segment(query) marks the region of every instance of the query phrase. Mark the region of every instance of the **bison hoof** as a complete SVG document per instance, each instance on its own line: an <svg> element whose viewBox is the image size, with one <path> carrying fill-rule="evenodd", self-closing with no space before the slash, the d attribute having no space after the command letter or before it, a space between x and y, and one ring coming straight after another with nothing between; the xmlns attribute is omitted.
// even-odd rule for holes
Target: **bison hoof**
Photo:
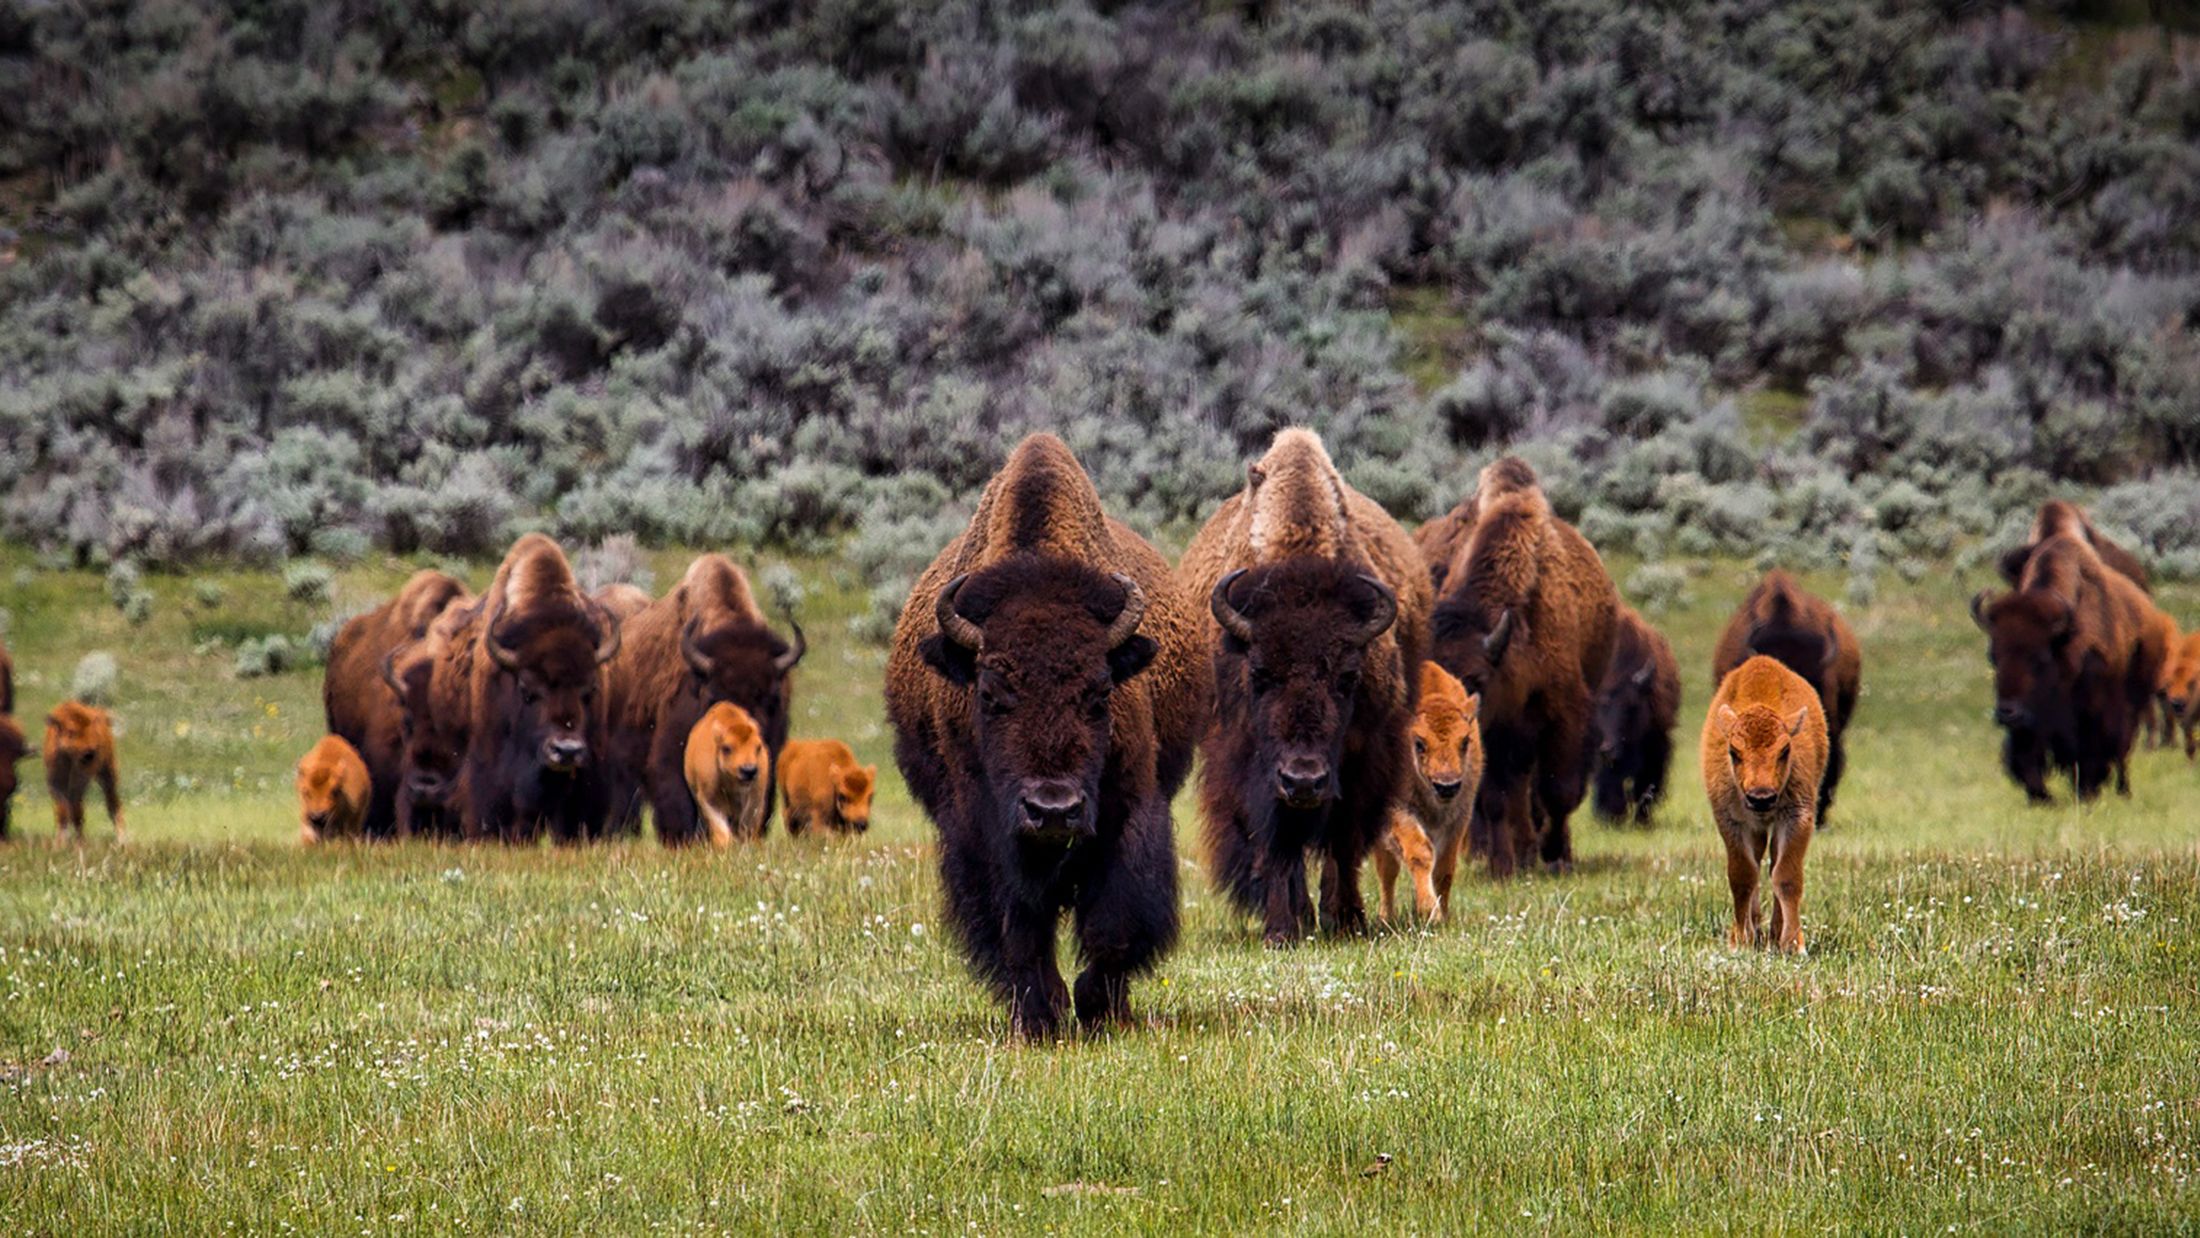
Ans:
<svg viewBox="0 0 2200 1238"><path fill-rule="evenodd" d="M1270 929L1264 934L1263 941L1265 946L1271 949L1293 949L1299 945L1301 940L1297 932L1278 929Z"/></svg>

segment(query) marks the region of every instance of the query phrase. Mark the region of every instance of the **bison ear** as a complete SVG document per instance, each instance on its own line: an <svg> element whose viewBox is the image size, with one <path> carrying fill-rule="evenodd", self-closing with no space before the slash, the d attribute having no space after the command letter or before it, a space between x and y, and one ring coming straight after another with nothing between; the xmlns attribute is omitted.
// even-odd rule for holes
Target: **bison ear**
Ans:
<svg viewBox="0 0 2200 1238"><path fill-rule="evenodd" d="M1989 590L1981 590L1972 597L1970 604L1970 614L1975 624L1983 631L1991 631L1986 614L1989 594Z"/></svg>
<svg viewBox="0 0 2200 1238"><path fill-rule="evenodd" d="M1148 667L1158 653L1158 644L1146 636L1134 634L1124 640L1108 652L1107 661L1112 681L1119 685L1126 682Z"/></svg>
<svg viewBox="0 0 2200 1238"><path fill-rule="evenodd" d="M1432 587L1435 593L1442 594L1449 572L1448 564L1432 564L1429 570Z"/></svg>
<svg viewBox="0 0 2200 1238"><path fill-rule="evenodd" d="M966 688L975 683L977 676L976 651L940 635L935 635L924 640L919 647L920 656L931 669L952 684Z"/></svg>
<svg viewBox="0 0 2200 1238"><path fill-rule="evenodd" d="M1655 663L1647 663L1635 671L1631 677L1634 684L1638 687L1646 687L1651 684L1655 670Z"/></svg>
<svg viewBox="0 0 2200 1238"><path fill-rule="evenodd" d="M1722 729L1730 729L1736 720L1738 715L1730 704L1721 704L1716 713L1717 720Z"/></svg>
<svg viewBox="0 0 2200 1238"><path fill-rule="evenodd" d="M1798 708L1788 722L1788 732L1790 736L1798 736L1806 723L1808 716L1808 709L1807 705Z"/></svg>
<svg viewBox="0 0 2200 1238"><path fill-rule="evenodd" d="M1463 713L1464 719L1468 722L1473 722L1478 718L1481 701L1479 693L1470 693L1466 695Z"/></svg>
<svg viewBox="0 0 2200 1238"><path fill-rule="evenodd" d="M1997 567L2000 574L2012 587L2019 584L2033 548L2029 543L2011 548L2000 556Z"/></svg>

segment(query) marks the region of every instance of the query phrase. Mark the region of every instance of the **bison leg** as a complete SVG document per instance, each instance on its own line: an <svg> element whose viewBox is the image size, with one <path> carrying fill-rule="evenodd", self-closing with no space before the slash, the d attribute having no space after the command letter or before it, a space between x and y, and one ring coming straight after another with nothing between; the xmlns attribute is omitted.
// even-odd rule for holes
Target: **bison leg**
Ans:
<svg viewBox="0 0 2200 1238"><path fill-rule="evenodd" d="M2194 762L2196 755L2196 748L2200 748L2200 740L2196 740L2196 731L2200 729L2193 720L2188 720L2183 723L2183 749L2188 762Z"/></svg>
<svg viewBox="0 0 2200 1238"><path fill-rule="evenodd" d="M1013 1031L1020 1036L1034 1039L1051 1037L1058 1032L1063 1014L1069 1003L1069 993L1056 962L1054 937L1057 915L1052 908L1038 906L1019 898L1011 898L1002 930L1004 988L1008 999Z"/></svg>
<svg viewBox="0 0 2200 1238"><path fill-rule="evenodd" d="M1663 798L1666 779L1669 775L1673 745L1670 734L1661 730L1654 730L1643 742L1635 773L1633 809L1635 819L1643 824L1649 822Z"/></svg>
<svg viewBox="0 0 2200 1238"><path fill-rule="evenodd" d="M1260 880L1264 896L1264 941L1269 947L1288 948L1299 942L1305 925L1314 918L1308 890L1303 848L1278 844L1269 848L1262 857Z"/></svg>
<svg viewBox="0 0 2200 1238"><path fill-rule="evenodd" d="M695 800L686 782L684 767L684 735L674 737L669 729L660 728L652 743L646 770L646 781L659 842L666 846L683 846L699 840L703 833Z"/></svg>
<svg viewBox="0 0 2200 1238"><path fill-rule="evenodd" d="M1374 857L1379 885L1382 891L1383 907L1383 920L1388 924L1396 919L1395 896L1395 883L1400 870L1397 836L1392 834L1376 849Z"/></svg>
<svg viewBox="0 0 2200 1238"><path fill-rule="evenodd" d="M1816 801L1816 814L1822 822L1833 804L1836 790L1845 769L1845 745L1840 739L1833 739L1829 744L1827 764Z"/></svg>
<svg viewBox="0 0 2200 1238"><path fill-rule="evenodd" d="M105 807L114 830L115 841L119 843L125 840L126 831L122 805L119 794L115 768L110 764L102 769L97 776ZM81 833L81 809L79 809L79 829Z"/></svg>
<svg viewBox="0 0 2200 1238"><path fill-rule="evenodd" d="M65 791L56 793L53 801L56 821L56 847L65 846L73 839L80 843L82 839L82 802Z"/></svg>
<svg viewBox="0 0 2200 1238"><path fill-rule="evenodd" d="M1735 831L1722 827L1721 834L1727 857L1727 872L1733 904L1733 921L1730 931L1730 945L1737 947L1753 946L1761 940L1758 892L1764 840L1752 833L1738 838Z"/></svg>
<svg viewBox="0 0 2200 1238"><path fill-rule="evenodd" d="M1797 822L1776 840L1772 860L1772 878L1774 901L1772 921L1772 938L1779 950L1790 953L1803 953L1804 943L1800 928L1800 905L1804 888L1803 863L1812 834L1812 824L1805 818Z"/></svg>
<svg viewBox="0 0 2200 1238"><path fill-rule="evenodd" d="M1570 866L1574 858L1570 830L1570 817L1586 795L1588 728L1585 721L1589 704L1585 699L1577 712L1560 711L1541 731L1537 760L1539 776L1536 783L1538 799L1545 818L1540 855L1544 864L1562 868Z"/></svg>
<svg viewBox="0 0 2200 1238"><path fill-rule="evenodd" d="M1624 752L1616 752L1599 760L1594 787L1593 808L1599 818L1614 823L1623 821L1628 815L1632 797L1629 792L1629 772Z"/></svg>
<svg viewBox="0 0 2200 1238"><path fill-rule="evenodd" d="M1454 825L1445 835L1437 849L1431 873L1431 892L1435 901L1435 911L1432 919L1441 920L1449 913L1450 896L1461 855L1466 846L1467 825L1463 822Z"/></svg>
<svg viewBox="0 0 2200 1238"><path fill-rule="evenodd" d="M2047 756L2036 735L2029 732L2010 731L2005 736L2003 755L2006 772L2025 790L2029 802L2036 805L2052 803L2053 797L2046 784Z"/></svg>
<svg viewBox="0 0 2200 1238"><path fill-rule="evenodd" d="M1074 929L1084 967L1075 985L1074 1004L1077 1020L1086 1027L1127 1024L1132 1018L1128 1000L1129 980L1150 970L1177 938L1179 904L1173 834L1165 809L1158 801L1151 820L1134 824L1123 834L1117 855L1081 888L1074 912Z"/></svg>

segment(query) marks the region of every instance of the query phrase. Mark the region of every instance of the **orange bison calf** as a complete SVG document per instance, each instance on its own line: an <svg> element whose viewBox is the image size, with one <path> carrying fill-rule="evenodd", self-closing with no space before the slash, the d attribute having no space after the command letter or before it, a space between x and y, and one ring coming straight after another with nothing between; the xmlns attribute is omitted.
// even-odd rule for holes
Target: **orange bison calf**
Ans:
<svg viewBox="0 0 2200 1238"><path fill-rule="evenodd" d="M781 755L780 776L789 833L799 834L815 822L844 833L867 831L877 772L876 765L859 765L852 748L837 739L789 741Z"/></svg>
<svg viewBox="0 0 2200 1238"><path fill-rule="evenodd" d="M1395 880L1402 865L1413 880L1416 912L1426 920L1443 919L1461 850L1467 841L1469 817L1482 779L1484 758L1479 721L1479 701L1454 677L1432 661L1420 665L1420 702L1411 728L1415 773L1374 857L1383 894L1385 919L1395 919Z"/></svg>
<svg viewBox="0 0 2200 1238"><path fill-rule="evenodd" d="M1800 952L1804 945L1799 920L1805 855L1814 831L1821 783L1826 770L1829 743L1825 716L1815 687L1773 657L1757 654L1725 677L1712 703L1701 738L1702 776L1726 851L1734 917L1730 941L1737 946L1765 943L1759 921L1758 877L1770 851L1774 902L1770 941L1783 951Z"/></svg>
<svg viewBox="0 0 2200 1238"><path fill-rule="evenodd" d="M299 763L296 770L296 785L300 801L301 821L300 842L307 846L327 838L363 835L374 790L369 771L360 753L341 737L332 734L324 736Z"/></svg>
<svg viewBox="0 0 2200 1238"><path fill-rule="evenodd" d="M2196 748L2195 728L2200 725L2200 630L2185 636L2172 652L2162 676L2165 705L2172 727L2182 731L2184 752L2189 762L2194 759Z"/></svg>
<svg viewBox="0 0 2200 1238"><path fill-rule="evenodd" d="M67 841L72 834L77 842L83 841L85 793L95 780L99 784L118 843L125 838L125 826L118 788L114 738L110 716L105 710L71 701L60 704L48 715L42 750L50 793L54 801L57 829L57 843Z"/></svg>
<svg viewBox="0 0 2200 1238"><path fill-rule="evenodd" d="M688 734L684 755L685 778L713 846L725 850L737 839L756 839L764 835L771 757L762 733L752 716L738 706L722 701L708 709Z"/></svg>

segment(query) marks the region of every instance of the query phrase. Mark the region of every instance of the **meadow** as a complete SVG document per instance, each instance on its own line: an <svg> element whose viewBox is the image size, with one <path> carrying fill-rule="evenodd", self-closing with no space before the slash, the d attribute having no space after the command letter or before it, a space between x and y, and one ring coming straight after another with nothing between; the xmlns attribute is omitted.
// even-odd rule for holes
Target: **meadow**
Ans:
<svg viewBox="0 0 2200 1238"><path fill-rule="evenodd" d="M1839 807L1810 854L1805 959L1730 951L1723 872L1693 765L1712 637L1753 573L1735 560L1675 560L1683 587L1654 617L1680 650L1686 694L1673 795L1654 827L1578 826L1579 869L1502 884L1466 879L1451 922L1270 953L1198 872L1189 795L1178 809L1187 922L1181 948L1133 994L1141 1026L1122 1034L1021 1046L963 972L939 926L929 827L889 771L868 836L669 855L650 843L572 851L412 845L298 848L289 767L321 731L317 669L237 679L235 641L307 629L329 606L288 600L276 574L224 570L146 577L151 617L131 626L96 573L44 570L12 548L0 553L23 718L40 718L88 649L115 653L130 844L115 848L96 809L89 847L59 851L32 765L0 861L0 1229L35 1232L1116 1231L1586 1229L2177 1231L2200 1225L2200 937L2200 772L2168 751L2139 755L2130 799L2031 810L1999 771L1983 642L1963 608L1985 572L1882 573L1870 602L1845 606L1866 648L1866 685ZM812 653L797 676L797 734L837 734L891 770L877 687L884 651L851 636L868 584L820 560L796 559ZM334 606L368 603L416 564L377 557L336 574ZM2182 620L2200 620L2200 587L2163 593ZM676 581L682 555L656 552L656 584ZM1813 573L1809 583L1840 600L1849 577Z"/></svg>

